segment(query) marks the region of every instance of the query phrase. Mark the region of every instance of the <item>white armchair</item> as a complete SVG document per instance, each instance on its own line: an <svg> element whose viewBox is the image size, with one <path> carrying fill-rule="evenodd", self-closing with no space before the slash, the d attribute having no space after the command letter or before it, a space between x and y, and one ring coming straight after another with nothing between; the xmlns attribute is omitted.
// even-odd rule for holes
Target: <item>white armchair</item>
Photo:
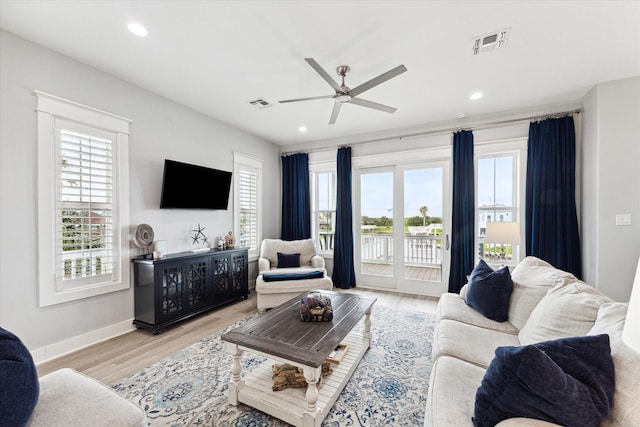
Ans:
<svg viewBox="0 0 640 427"><path fill-rule="evenodd" d="M326 275L324 259L317 254L315 242L311 239L288 241L277 239L265 239L262 243L258 263L259 273L256 283L257 305L259 312L263 312L267 309L275 307L305 291L317 289L331 290L333 286L331 279ZM270 280L270 276L278 275L280 280ZM287 266L279 265L279 260L288 262ZM300 278L305 275L313 278Z"/></svg>

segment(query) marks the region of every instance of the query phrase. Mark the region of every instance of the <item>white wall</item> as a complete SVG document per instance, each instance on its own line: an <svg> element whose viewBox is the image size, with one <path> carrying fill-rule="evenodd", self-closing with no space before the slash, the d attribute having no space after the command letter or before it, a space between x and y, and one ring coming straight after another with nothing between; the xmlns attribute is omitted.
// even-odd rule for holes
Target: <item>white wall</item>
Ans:
<svg viewBox="0 0 640 427"><path fill-rule="evenodd" d="M159 210L163 160L167 158L232 171L234 150L264 160L264 213L264 237L273 237L279 235L280 217L280 160L277 146L55 52L3 31L0 38L0 325L16 333L31 350L63 348L83 343L77 337L90 341L94 336L112 334L115 329L129 328L133 315L133 289L43 308L37 307L37 265L36 122L34 90L39 90L132 119L130 143L130 206L131 232L139 223L148 223L154 228L156 240L168 240L169 253L190 249L190 232L200 222L208 236L217 236L233 229L233 205L231 199L228 211ZM131 257L141 253L139 249L131 245ZM52 352L39 352L46 359ZM251 270L255 279L256 266L252 265Z"/></svg>
<svg viewBox="0 0 640 427"><path fill-rule="evenodd" d="M583 122L583 194L584 202L582 215L583 227L583 259L585 280L616 300L625 301L629 299L640 250L640 174L638 170L640 163L640 76L616 81L599 84L584 97L583 103L585 118ZM631 226L616 226L616 214L631 214L632 222Z"/></svg>

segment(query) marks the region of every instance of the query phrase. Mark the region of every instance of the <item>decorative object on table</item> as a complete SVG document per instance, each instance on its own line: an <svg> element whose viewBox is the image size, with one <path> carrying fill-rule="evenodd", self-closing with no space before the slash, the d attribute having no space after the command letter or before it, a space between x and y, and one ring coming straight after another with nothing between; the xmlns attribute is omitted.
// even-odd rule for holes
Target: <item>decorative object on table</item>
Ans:
<svg viewBox="0 0 640 427"><path fill-rule="evenodd" d="M217 245L219 250L221 250L225 249L225 240L224 236L221 236L218 240L218 245Z"/></svg>
<svg viewBox="0 0 640 427"><path fill-rule="evenodd" d="M301 299L300 312L301 319L306 322L315 321L331 321L333 318L333 311L331 305L331 300L329 297L318 292L311 292Z"/></svg>
<svg viewBox="0 0 640 427"><path fill-rule="evenodd" d="M272 364L273 377L272 375L273 382L272 391L279 391L290 387L293 388L302 388L308 386L304 376L303 369L289 364ZM324 362L322 365L321 378L330 375L333 371L333 370L328 362ZM321 381L317 384L321 385Z"/></svg>
<svg viewBox="0 0 640 427"><path fill-rule="evenodd" d="M495 244L500 244L500 251L501 267L505 266L506 255L505 252L505 245L520 245L520 227L518 222L505 222L501 221L499 222L491 222L487 223L485 232L484 243Z"/></svg>
<svg viewBox="0 0 640 427"><path fill-rule="evenodd" d="M235 246L235 238L231 231L229 231L227 235L224 237L225 241L225 247L228 248L234 248Z"/></svg>
<svg viewBox="0 0 640 427"><path fill-rule="evenodd" d="M167 241L165 240L160 240L155 242L154 243L154 251L160 252L161 256L162 257L166 256L168 252L167 247Z"/></svg>
<svg viewBox="0 0 640 427"><path fill-rule="evenodd" d="M206 227L201 227L199 223L198 224L197 229L191 230L195 233L193 234L195 235L191 236L192 240L192 244L197 244L195 243L206 245L209 243L208 240L209 239L203 232Z"/></svg>
<svg viewBox="0 0 640 427"><path fill-rule="evenodd" d="M337 364L341 363L340 362L346 354L349 348L348 344L341 343L330 353L326 360L331 363Z"/></svg>
<svg viewBox="0 0 640 427"><path fill-rule="evenodd" d="M153 242L154 236L154 232L151 226L147 224L140 224L136 229L134 235L134 244L138 247L143 249L145 255L151 254L149 249Z"/></svg>

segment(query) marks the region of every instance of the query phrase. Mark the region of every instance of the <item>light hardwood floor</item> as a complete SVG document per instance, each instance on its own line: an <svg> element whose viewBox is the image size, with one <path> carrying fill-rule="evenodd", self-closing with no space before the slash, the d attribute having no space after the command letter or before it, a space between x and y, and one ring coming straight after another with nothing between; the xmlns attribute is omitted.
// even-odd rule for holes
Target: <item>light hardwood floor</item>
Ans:
<svg viewBox="0 0 640 427"><path fill-rule="evenodd" d="M193 343L257 312L256 295L253 290L248 299L237 302L162 330L155 336L147 330L136 330L94 345L51 361L38 365L38 371L40 376L64 367L71 367L103 382L110 385L148 366ZM399 309L435 313L438 298L371 289L355 288L345 291L368 297L377 298L376 306L383 306ZM375 323L375 316L371 319Z"/></svg>

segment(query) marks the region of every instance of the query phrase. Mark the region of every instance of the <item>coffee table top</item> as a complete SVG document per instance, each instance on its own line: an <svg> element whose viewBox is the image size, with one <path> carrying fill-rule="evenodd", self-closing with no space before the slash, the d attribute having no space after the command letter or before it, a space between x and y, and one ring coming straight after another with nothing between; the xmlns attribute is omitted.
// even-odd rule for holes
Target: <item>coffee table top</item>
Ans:
<svg viewBox="0 0 640 427"><path fill-rule="evenodd" d="M241 326L222 335L222 340L312 367L319 367L335 348L371 308L376 300L347 293L340 293L322 290L316 291L328 296L331 300L333 312L333 320L328 322L303 322L300 317L300 301L302 297L312 291L307 291Z"/></svg>

